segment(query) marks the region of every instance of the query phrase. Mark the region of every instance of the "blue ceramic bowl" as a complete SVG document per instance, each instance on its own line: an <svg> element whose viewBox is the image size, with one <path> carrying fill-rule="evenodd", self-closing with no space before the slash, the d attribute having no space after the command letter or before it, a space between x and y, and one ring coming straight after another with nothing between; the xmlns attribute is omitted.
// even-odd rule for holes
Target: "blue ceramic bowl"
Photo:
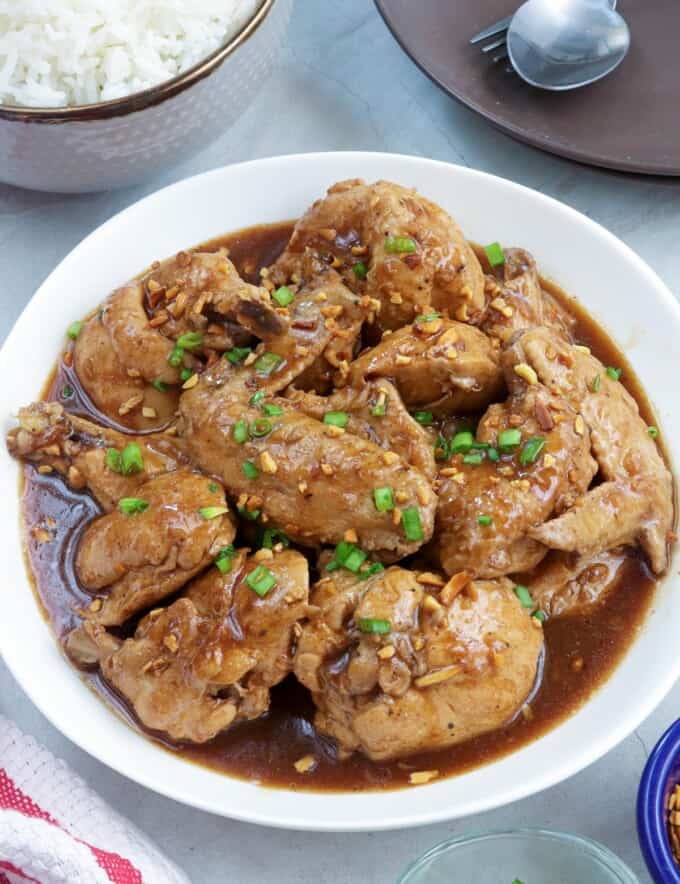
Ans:
<svg viewBox="0 0 680 884"><path fill-rule="evenodd" d="M638 793L637 808L638 833L641 849L651 875L656 884L680 884L680 869L673 859L667 826L667 813L666 808L668 797L675 785L680 782L680 720L677 720L665 733L655 747L648 760L643 773Z"/></svg>

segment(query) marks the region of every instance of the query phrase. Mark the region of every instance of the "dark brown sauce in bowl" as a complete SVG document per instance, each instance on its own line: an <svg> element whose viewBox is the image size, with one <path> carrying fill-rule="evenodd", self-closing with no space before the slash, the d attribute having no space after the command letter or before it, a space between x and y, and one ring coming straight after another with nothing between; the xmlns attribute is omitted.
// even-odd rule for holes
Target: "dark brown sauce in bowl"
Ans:
<svg viewBox="0 0 680 884"><path fill-rule="evenodd" d="M96 673L83 674L89 685L127 721L175 754L230 775L271 786L322 791L357 791L407 786L411 770L435 770L446 777L498 759L536 739L577 710L606 679L622 658L643 621L654 592L655 582L642 559L631 551L616 589L596 608L587 613L548 620L544 627L545 641L542 676L530 704L530 714L521 714L505 727L444 750L419 754L397 762L375 763L358 754L345 761L338 760L333 743L317 734L312 724L314 709L309 693L291 675L272 691L270 712L257 720L237 725L205 745L177 745L141 726L126 702ZM92 599L79 589L73 561L82 530L101 510L88 493L72 491L58 476L39 474L32 466L24 467L23 508L28 566L41 605L59 640L79 622L75 611ZM285 246L293 226L288 222L243 230L209 242L201 248L216 249L224 245L244 279L256 283L260 267L270 264ZM653 424L652 411L626 359L586 312L554 284L543 281L544 287L576 318L575 336L606 364L623 368L622 381L637 400L644 419ZM60 401L68 411L103 422L82 391L73 371L61 362L46 385L45 398ZM311 753L317 761L313 774L298 774L293 763Z"/></svg>

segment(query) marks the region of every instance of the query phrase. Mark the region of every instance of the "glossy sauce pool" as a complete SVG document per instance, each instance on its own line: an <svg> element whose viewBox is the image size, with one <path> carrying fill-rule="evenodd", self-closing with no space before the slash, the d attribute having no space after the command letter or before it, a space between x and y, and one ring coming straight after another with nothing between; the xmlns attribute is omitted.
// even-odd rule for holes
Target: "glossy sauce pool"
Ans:
<svg viewBox="0 0 680 884"><path fill-rule="evenodd" d="M97 674L83 674L89 685L125 719L175 754L230 775L272 786L323 791L354 791L405 786L411 770L436 769L446 777L497 759L537 738L575 711L607 677L624 654L643 621L656 585L643 561L632 553L624 566L618 586L603 604L587 615L549 619L544 628L546 645L542 681L530 703L530 715L520 715L508 726L442 751L418 754L400 762L374 763L358 755L340 763L330 742L316 734L312 724L314 709L308 692L291 676L273 690L270 711L257 721L240 724L206 745L176 745L142 728L127 705ZM24 467L24 513L27 562L41 606L59 639L79 622L74 610L91 600L78 586L74 568L74 557L80 534L100 509L88 494L73 491L58 477L38 474L32 466ZM287 242L292 228L291 222L248 229L212 241L202 248L226 246L240 274L249 281L257 282L259 267L271 264ZM575 334L578 341L588 345L605 364L623 367L623 382L636 399L646 423L653 423L650 407L624 356L578 304L545 279L543 286L566 307L576 321ZM45 398L60 400L68 410L101 421L101 416L93 415L72 371L60 362L46 387ZM312 774L297 774L293 763L309 753L318 761Z"/></svg>

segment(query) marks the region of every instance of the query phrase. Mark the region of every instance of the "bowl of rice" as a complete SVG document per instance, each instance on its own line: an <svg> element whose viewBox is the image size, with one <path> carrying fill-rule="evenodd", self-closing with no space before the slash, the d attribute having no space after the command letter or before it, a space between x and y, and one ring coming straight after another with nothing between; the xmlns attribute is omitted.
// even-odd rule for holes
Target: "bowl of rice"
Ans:
<svg viewBox="0 0 680 884"><path fill-rule="evenodd" d="M21 0L0 1L0 182L50 192L82 192L106 190L134 184L208 146L241 116L271 72L285 37L293 0Z"/></svg>

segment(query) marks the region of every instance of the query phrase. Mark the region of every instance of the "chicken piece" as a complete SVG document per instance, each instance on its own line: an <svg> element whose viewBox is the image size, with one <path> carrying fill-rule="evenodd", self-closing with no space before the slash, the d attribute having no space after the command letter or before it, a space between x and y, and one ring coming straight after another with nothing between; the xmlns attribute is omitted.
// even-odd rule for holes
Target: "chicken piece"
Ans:
<svg viewBox="0 0 680 884"><path fill-rule="evenodd" d="M193 582L179 599L168 607L153 610L140 621L133 638L122 641L113 638L100 624L86 623L79 636L67 643L67 651L80 666L99 663L103 677L132 705L139 720L146 727L178 741L205 742L238 721L253 719L268 711L270 689L291 672L295 625L308 614L308 565L300 553L285 550L260 563L257 555L247 560L241 551L231 559L231 570L223 574L215 567ZM258 568L265 568L276 582L261 598L245 581Z"/></svg>
<svg viewBox="0 0 680 884"><path fill-rule="evenodd" d="M169 318L160 327L163 334L174 340L186 332L197 331L203 335L203 348L224 351L243 341L233 339L239 328L266 340L281 333L283 324L266 288L246 283L240 276L223 249L216 252L180 252L174 257L151 268L141 281L145 292L145 302L156 316L161 312Z"/></svg>
<svg viewBox="0 0 680 884"><path fill-rule="evenodd" d="M359 389L349 387L339 390L326 398L290 388L286 395L299 411L321 422L328 413L339 413L347 416L346 431L375 443L385 450L396 452L404 461L418 470L430 480L434 479L436 469L432 442L429 435L411 416L405 408L396 389L386 381L363 383Z"/></svg>
<svg viewBox="0 0 680 884"><path fill-rule="evenodd" d="M83 616L105 626L122 624L131 616L155 604L179 588L213 560L218 550L231 543L235 535L235 521L225 504L224 489L206 477L186 469L151 478L136 488L134 500L140 501L138 510L128 514L120 508L98 518L89 524L83 533L75 560L76 573L82 587L96 597L95 602Z"/></svg>
<svg viewBox="0 0 680 884"><path fill-rule="evenodd" d="M346 286L336 272L327 268L314 274L296 294L294 299L285 310L281 332L256 348L254 359L274 353L278 362L272 370L260 376L261 385L272 393L283 389L307 371L314 373L335 370L348 371L348 360L352 359L354 348L370 306L368 299L363 306Z"/></svg>
<svg viewBox="0 0 680 884"><path fill-rule="evenodd" d="M386 336L378 345L363 352L351 365L351 379L355 385L360 385L365 379L388 378L395 384L405 404L410 408L423 408L442 416L458 413L478 412L500 396L505 388L500 362L500 352L483 333L472 326L436 317L427 321L417 321Z"/></svg>
<svg viewBox="0 0 680 884"><path fill-rule="evenodd" d="M516 331L539 326L547 327L571 342L574 321L551 295L542 289L536 263L531 254L520 248L508 248L504 250L505 262L495 273L486 277L485 291L490 298L486 313L479 326L491 338L499 340L505 345Z"/></svg>
<svg viewBox="0 0 680 884"><path fill-rule="evenodd" d="M321 734L335 739L343 756L359 750L375 761L384 761L453 745L507 724L526 701L536 680L543 641L541 626L520 603L509 580L469 582L469 577L456 575L436 598L417 583L417 575L400 567L393 567L362 582L346 570L336 571L315 585L310 602L319 610L302 629L295 660L295 675L312 693L317 710L313 724Z"/></svg>
<svg viewBox="0 0 680 884"><path fill-rule="evenodd" d="M577 433L577 417L565 400L538 384L528 384L513 373L508 373L507 381L514 393L506 403L493 405L488 409L477 430L477 441L498 450L499 434L509 429L521 432L521 444L495 462L485 459L483 450L477 452L483 459L480 464L466 463L464 454L456 454L440 473L439 497L434 544L444 570L450 574L466 569L483 578L530 570L543 558L548 549L533 536L532 528L568 508L588 487L598 467L590 454L590 443L587 428ZM532 439L544 439L544 445L534 463L522 464L522 454Z"/></svg>
<svg viewBox="0 0 680 884"><path fill-rule="evenodd" d="M163 428L172 422L178 403L179 395L176 389L170 386L165 390L159 390L146 382L137 368L132 368L132 375L121 361L112 345L111 339L99 312L85 321L72 350L73 366L77 381L95 411L99 411L108 421L124 430L137 431L146 431ZM193 357L187 356L185 362L195 365Z"/></svg>
<svg viewBox="0 0 680 884"><path fill-rule="evenodd" d="M108 417L130 429L151 429L164 425L176 408L177 393L155 389L154 385L179 385L183 368L194 369L201 365L195 354L233 346L233 336L227 333L227 326L209 322L204 313L209 307L211 314L267 339L280 333L284 326L265 289L250 285L241 280L231 262L221 253L183 253L159 265L143 278L132 281L113 292L103 304L101 310L84 324L73 347L73 361L78 380L96 408ZM194 335L191 345L183 349L176 364L170 359L177 342L188 332Z"/></svg>
<svg viewBox="0 0 680 884"><path fill-rule="evenodd" d="M7 443L9 452L15 457L35 464L46 472L55 471L64 475L73 489L87 488L106 512L111 512L121 498L135 496L139 486L154 477L173 470L188 463L182 439L160 433L133 437L108 428L104 428L87 420L66 412L61 404L54 402L37 402L19 410L19 427L8 432ZM119 455L130 442L138 446L142 459L142 470L125 474L107 463L107 453L114 448Z"/></svg>
<svg viewBox="0 0 680 884"><path fill-rule="evenodd" d="M603 603L617 587L629 558L623 547L602 552L594 556L580 556L574 553L551 551L533 575L526 582L533 600L540 610L552 617L574 614L583 614Z"/></svg>
<svg viewBox="0 0 680 884"><path fill-rule="evenodd" d="M668 548L674 516L672 478L647 427L639 414L637 403L620 382L610 377L602 363L585 348L570 345L546 329L537 328L524 333L514 344L509 354L517 363L529 364L544 384L560 392L581 415L590 432L593 452L604 481L577 502L573 508L556 519L533 529L530 536L551 548L591 555L621 545L639 543L647 555L652 569L657 574L663 573L668 566Z"/></svg>
<svg viewBox="0 0 680 884"><path fill-rule="evenodd" d="M265 392L257 375L258 363L235 371L224 360L205 373L198 384L182 396L181 409L185 436L192 459L209 473L220 475L230 493L239 497L239 505L248 512L259 512L293 539L305 545L340 542L348 530L355 530L363 547L384 557L402 556L416 551L432 534L436 499L428 479L396 453L386 452L374 442L320 422L301 413L285 398L252 402L251 391ZM391 488L400 510L378 511L372 494L375 488ZM400 513L408 511L409 528L402 526Z"/></svg>
<svg viewBox="0 0 680 884"><path fill-rule="evenodd" d="M427 305L463 321L473 321L480 316L484 305L484 277L477 258L457 224L438 206L411 190L383 180L369 186L359 179L337 183L328 190L326 197L315 202L297 224L286 249L271 269L273 279L283 282L302 272L302 262L307 250L329 259L341 267L346 284L360 294L367 292L382 303L376 323L380 329L396 329L413 320Z"/></svg>

